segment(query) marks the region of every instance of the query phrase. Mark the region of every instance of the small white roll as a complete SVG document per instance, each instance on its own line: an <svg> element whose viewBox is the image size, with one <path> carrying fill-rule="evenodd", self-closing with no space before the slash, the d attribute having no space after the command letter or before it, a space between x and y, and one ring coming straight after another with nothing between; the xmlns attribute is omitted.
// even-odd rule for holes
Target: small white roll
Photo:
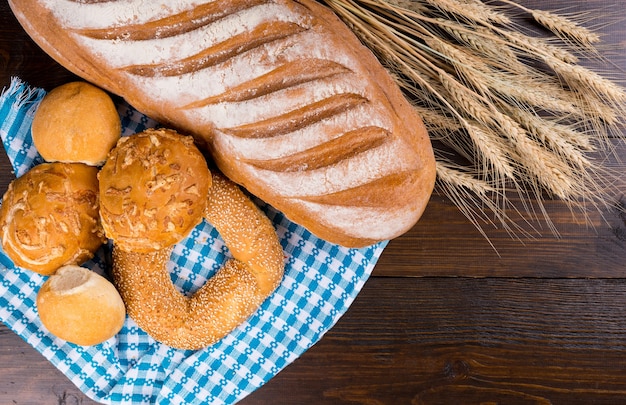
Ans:
<svg viewBox="0 0 626 405"><path fill-rule="evenodd" d="M37 307L42 324L54 335L69 342L84 346L96 345L116 335L121 329L125 320L126 313L125 306L120 295L112 283L100 275L88 269L73 264L59 268L42 286L37 297Z"/></svg>

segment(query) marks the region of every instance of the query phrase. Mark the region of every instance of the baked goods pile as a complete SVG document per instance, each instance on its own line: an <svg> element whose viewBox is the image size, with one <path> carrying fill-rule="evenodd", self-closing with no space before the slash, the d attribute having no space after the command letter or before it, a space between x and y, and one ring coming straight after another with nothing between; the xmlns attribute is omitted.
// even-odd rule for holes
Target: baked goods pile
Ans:
<svg viewBox="0 0 626 405"><path fill-rule="evenodd" d="M46 154L49 160L34 167L11 183L3 197L0 209L0 237L3 250L16 265L48 277L37 294L37 309L43 324L53 334L70 342L83 345L93 345L110 338L121 330L126 316L126 311L120 295L110 281L92 271L77 266L91 258L106 240L100 219L99 183L97 177L99 169L95 164L109 152L111 142L100 142L104 133L114 142L120 138L120 115L110 113L111 98L105 92L87 83L70 83L53 90L40 103L45 107L36 111L33 121L40 123L33 130L33 141L36 146L50 152ZM76 114L77 103L90 114ZM119 128L116 134L110 128Z"/></svg>
<svg viewBox="0 0 626 405"><path fill-rule="evenodd" d="M85 82L72 82L53 89L41 102L34 117L31 130L34 144L46 162L37 166L10 184L0 208L0 234L2 247L16 264L44 275L50 275L63 265L81 263L92 257L105 240L104 233L99 220L99 189L97 177L98 165L121 136L120 118L110 96L99 88Z"/></svg>
<svg viewBox="0 0 626 405"><path fill-rule="evenodd" d="M237 186L215 172L210 174L205 160L191 138L166 129L150 130L121 139L111 152L99 174L101 203L101 216L106 234L113 242L113 279L127 307L128 314L145 331L158 341L179 349L198 349L216 342L249 317L274 290L282 279L284 267L283 251L271 222ZM174 244L181 240L205 217L218 231L233 257L192 296L184 296L172 283L167 266Z"/></svg>
<svg viewBox="0 0 626 405"><path fill-rule="evenodd" d="M127 313L141 328L158 341L179 349L199 349L217 341L249 317L280 283L284 269L283 251L272 223L236 185L216 172L210 173L205 157L195 145L193 138L168 129L151 129L123 138L117 134L110 136L118 142L89 142L92 136L99 137L114 125L105 119L96 125L90 115L75 114L75 109L66 106L77 98L76 89L93 94L94 87L86 83L71 83L51 91L41 102L46 108L36 110L34 121L54 123L55 130L37 138L45 145L59 144L64 146L51 151L56 161L39 164L10 184L0 209L0 227L3 249L17 265L49 277L38 292L37 307L42 323L54 335L76 344L94 345L114 336L122 327ZM191 296L183 295L172 283L167 265L174 245L182 240L205 218L219 231L233 257L201 289ZM91 257L107 239L113 242L113 282L79 265ZM102 91L95 99L82 99L83 107L102 119L109 108L100 98L109 96ZM75 143L90 143L91 148L76 148ZM51 136L61 138L64 142L49 140ZM93 165L81 163L92 159Z"/></svg>
<svg viewBox="0 0 626 405"><path fill-rule="evenodd" d="M209 152L223 174L322 239L349 247L360 247L399 236L414 226L428 202L435 180L435 163L431 145L422 121L377 59L331 11L312 0L261 0L150 1L134 0L93 1L9 0L9 4L26 31L52 57L79 76L122 97L140 111L167 126L193 136Z"/></svg>
<svg viewBox="0 0 626 405"><path fill-rule="evenodd" d="M72 299L97 282L72 266L58 282L59 266L79 264L94 248L83 244L84 232L101 244L103 235L113 242L113 280L130 316L155 339L177 348L196 349L215 342L248 317L278 285L283 275L284 257L272 224L240 189L240 185L322 239L349 247L361 247L399 236L411 228L421 217L435 183L435 160L423 122L377 59L332 12L312 0L139 1L9 0L9 4L23 27L42 48L68 69L104 89L121 96L134 107L171 129L150 130L121 139L111 106L92 85L74 83L49 93L33 123L33 141L55 168L45 173L89 171L91 183L74 185L78 176L66 174L61 187L53 180L29 179L47 168L43 165L11 186L3 204L2 243L9 254L29 269L40 260L56 260L44 274L53 274L38 303L70 311L55 298ZM191 298L180 293L170 282L167 266L172 247L204 218L216 227L234 257ZM22 229L16 227L26 211L43 211ZM46 210L54 206L73 215L71 224ZM38 203L37 191L53 191L54 204ZM210 173L200 146L224 174ZM74 243L59 243L61 233L74 235ZM74 111L72 118L59 118L59 111ZM41 317L56 331L51 317Z"/></svg>

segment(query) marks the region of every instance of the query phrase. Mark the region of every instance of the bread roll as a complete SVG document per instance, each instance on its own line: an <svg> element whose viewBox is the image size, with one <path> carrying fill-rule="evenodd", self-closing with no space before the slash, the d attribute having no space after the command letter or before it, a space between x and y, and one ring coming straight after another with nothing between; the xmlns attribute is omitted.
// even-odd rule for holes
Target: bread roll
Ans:
<svg viewBox="0 0 626 405"><path fill-rule="evenodd" d="M71 71L124 98L141 111L164 124L195 136L210 152L224 174L323 239L353 248L396 237L410 229L419 219L429 199L435 181L435 161L429 138L421 120L379 61L331 11L313 0L209 0L192 2L185 0L71 1L9 0L10 6L27 32L45 51Z"/></svg>
<svg viewBox="0 0 626 405"><path fill-rule="evenodd" d="M110 281L96 273L85 268L73 265L60 267L57 272L49 277L39 290L36 301L38 313L43 325L54 335L69 342L85 346L98 344L116 335L121 329L124 323L126 314L124 303L116 289Z"/></svg>
<svg viewBox="0 0 626 405"><path fill-rule="evenodd" d="M50 162L79 162L91 165L99 165L104 162L107 154L121 136L121 122L115 106L109 95L102 90L90 84L83 82L71 82L58 87L49 92L40 103L33 118L32 127L33 142L43 159Z"/></svg>
<svg viewBox="0 0 626 405"><path fill-rule="evenodd" d="M80 163L64 163L56 162L39 164L12 182L4 195L0 209L0 236L3 250L17 265L44 275L51 274L64 264L81 264L92 256L105 240L99 217L99 208L97 168Z"/></svg>
<svg viewBox="0 0 626 405"><path fill-rule="evenodd" d="M149 252L167 247L181 240L201 221L206 205L206 196L211 183L211 179L206 160L194 144L193 137L180 135L174 131L166 129L150 129L140 133L122 138L111 152L105 164L98 175L101 202L100 213L105 234L121 249L138 252Z"/></svg>

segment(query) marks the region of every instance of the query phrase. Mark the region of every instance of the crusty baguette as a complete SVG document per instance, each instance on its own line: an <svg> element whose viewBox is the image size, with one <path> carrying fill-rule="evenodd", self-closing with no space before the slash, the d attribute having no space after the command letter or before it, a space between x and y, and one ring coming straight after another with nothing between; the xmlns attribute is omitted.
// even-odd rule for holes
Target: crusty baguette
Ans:
<svg viewBox="0 0 626 405"><path fill-rule="evenodd" d="M361 246L395 237L407 231L419 220L434 186L435 164L430 142L422 122L379 61L331 11L312 0L216 0L198 4L189 0L145 1L8 0L16 16L33 39L56 60L81 77L125 98L131 105L155 119L182 132L190 133L208 150L220 169L230 178L324 240L348 246Z"/></svg>

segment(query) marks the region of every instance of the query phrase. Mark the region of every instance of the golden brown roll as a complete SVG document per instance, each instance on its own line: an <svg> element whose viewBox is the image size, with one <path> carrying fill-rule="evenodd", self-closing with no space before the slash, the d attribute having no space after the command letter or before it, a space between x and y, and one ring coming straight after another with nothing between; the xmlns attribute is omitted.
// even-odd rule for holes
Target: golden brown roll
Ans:
<svg viewBox="0 0 626 405"><path fill-rule="evenodd" d="M73 265L60 267L55 274L51 275L39 290L36 303L38 312L43 325L53 334L58 337L73 343L86 346L100 343L116 335L121 329L124 323L126 313L124 304L119 294L113 284L105 278L96 273L85 268Z"/></svg>
<svg viewBox="0 0 626 405"><path fill-rule="evenodd" d="M179 134L173 130L163 129L151 129L138 134L121 138L117 145L111 152L105 164L99 173L101 206L101 218L106 235L113 240L117 247L126 250L138 252L147 252L167 247L181 240L195 226L201 221L206 205L206 197L211 181L210 175L205 158L194 144L193 138Z"/></svg>
<svg viewBox="0 0 626 405"><path fill-rule="evenodd" d="M32 130L33 143L45 161L80 162L91 165L98 165L103 163L108 153L121 136L121 122L114 103L107 93L91 84L84 82L72 82L57 87L47 94L41 102L33 117Z"/></svg>
<svg viewBox="0 0 626 405"><path fill-rule="evenodd" d="M17 265L45 275L51 274L65 264L80 264L90 258L104 241L104 233L100 224L97 173L97 168L80 163L42 163L12 182L4 196L0 212L0 234L3 250Z"/></svg>

